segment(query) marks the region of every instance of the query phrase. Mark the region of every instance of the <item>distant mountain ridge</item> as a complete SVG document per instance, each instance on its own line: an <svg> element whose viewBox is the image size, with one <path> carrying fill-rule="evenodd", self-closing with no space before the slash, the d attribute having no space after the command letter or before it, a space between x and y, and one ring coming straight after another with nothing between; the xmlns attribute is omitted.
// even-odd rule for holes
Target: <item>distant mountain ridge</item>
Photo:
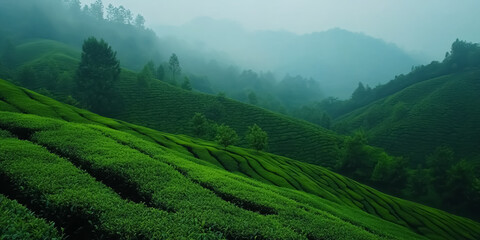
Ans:
<svg viewBox="0 0 480 240"><path fill-rule="evenodd" d="M155 29L159 37L174 36L185 41L190 41L198 46L224 52L234 61L242 67L255 70L272 71L280 77L286 74L297 75L312 77L320 82L326 93L332 94L331 96L344 98L349 97L355 86L360 82L373 86L386 82L391 79L394 75L408 72L412 66L419 64L417 60L395 45L360 33L356 33L337 28L325 31L302 35L281 31L247 31L235 22L224 20L216 20L205 17L195 19L191 22L179 27L170 27L160 26Z"/></svg>

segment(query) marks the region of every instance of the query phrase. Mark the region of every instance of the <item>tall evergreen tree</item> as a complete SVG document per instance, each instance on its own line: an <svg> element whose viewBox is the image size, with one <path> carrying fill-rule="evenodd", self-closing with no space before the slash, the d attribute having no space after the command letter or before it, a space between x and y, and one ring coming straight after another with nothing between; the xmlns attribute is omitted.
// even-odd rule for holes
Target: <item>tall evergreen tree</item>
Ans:
<svg viewBox="0 0 480 240"><path fill-rule="evenodd" d="M121 69L120 68L120 64L116 57L116 53L112 49L102 38L99 42L95 37L90 37L84 41L82 49L81 61L78 67L76 74L77 95L81 102L94 112L104 112L111 102L113 93L113 87L116 81L118 80Z"/></svg>
<svg viewBox="0 0 480 240"><path fill-rule="evenodd" d="M172 74L172 80L175 84L175 77L176 75L181 73L181 68L178 57L177 56L175 53L173 53L170 58L169 63L169 68Z"/></svg>

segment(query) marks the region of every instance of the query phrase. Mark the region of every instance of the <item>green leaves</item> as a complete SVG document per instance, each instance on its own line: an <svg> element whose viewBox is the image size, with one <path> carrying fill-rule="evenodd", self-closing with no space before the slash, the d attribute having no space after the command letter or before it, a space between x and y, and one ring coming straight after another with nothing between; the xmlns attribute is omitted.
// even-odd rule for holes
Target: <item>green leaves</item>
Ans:
<svg viewBox="0 0 480 240"><path fill-rule="evenodd" d="M56 230L53 223L48 222L43 219L38 218L26 208L18 203L14 200L11 200L0 194L0 239L30 239L34 240L39 239L61 239L62 235Z"/></svg>
<svg viewBox="0 0 480 240"><path fill-rule="evenodd" d="M225 148L231 145L236 143L238 139L238 136L235 130L226 125L222 124L217 129L216 141Z"/></svg>
<svg viewBox="0 0 480 240"><path fill-rule="evenodd" d="M248 131L246 135L246 138L249 143L251 147L258 151L259 150L265 150L268 144L268 137L267 133L260 128L257 124L253 124L255 125L248 127Z"/></svg>

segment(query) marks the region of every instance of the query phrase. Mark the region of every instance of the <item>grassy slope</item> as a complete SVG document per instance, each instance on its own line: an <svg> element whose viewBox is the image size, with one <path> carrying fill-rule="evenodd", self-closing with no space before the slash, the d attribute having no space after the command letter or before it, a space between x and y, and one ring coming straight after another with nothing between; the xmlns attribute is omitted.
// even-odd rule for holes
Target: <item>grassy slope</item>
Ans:
<svg viewBox="0 0 480 240"><path fill-rule="evenodd" d="M136 74L123 69L118 87L123 103L124 109L117 113L112 114L111 117L166 132L188 134L190 133L190 120L196 112L205 113L211 104L222 105L225 111L224 117L219 121L233 127L240 136L244 135L248 127L255 123L269 134L269 151L277 154L328 167L332 167L338 159L338 152L337 145L342 141L342 137L332 132L305 121L298 120L260 108L228 99L220 100L216 96L182 90L160 81L155 80L149 88L141 90L137 86ZM20 56L17 62L30 66L36 71L42 71L46 62L53 63L61 72L69 71L71 76L77 67L79 54L60 43L48 40L33 40L17 47L16 52ZM42 83L40 78L31 89L40 88L51 83ZM244 146L244 142L239 143Z"/></svg>
<svg viewBox="0 0 480 240"><path fill-rule="evenodd" d="M308 236L321 236L310 228L324 227L323 217L314 221L316 224L300 222L315 216L293 213L292 209L307 207L309 212L314 211L321 215L336 216L332 224L340 229L350 224L364 228L375 235L404 238L411 238L410 233L406 233L396 226L402 225L429 237L436 238L474 239L480 237L480 225L470 220L448 214L444 212L389 196L318 166L308 164L275 155L234 147L225 150L213 143L187 137L163 133L154 130L99 116L55 101L9 83L2 80L0 87L0 110L33 114L61 119L70 122L96 124L92 125L67 124L66 122L2 112L0 126L11 131L33 143L46 147L52 152L71 160L96 177L110 176L114 179L129 179L121 189L131 189L129 196L132 200L143 201L160 209L177 211L192 205L204 205L193 198L177 204L176 194L161 192L158 184L167 180L155 176L155 172L169 172L173 170L158 165L154 160L160 160L175 169L181 174L171 172L182 180L181 175L204 188L215 193L221 199L236 203L240 208L262 213L258 215L276 215L279 219L272 222L271 229L284 234L294 234L284 229L282 230L274 228L277 220L298 231L306 231ZM243 228L256 228L236 223L223 223L222 217L203 224L216 227L227 235L250 236L255 233L249 232L243 233ZM163 184L175 186L190 186L190 181L177 180ZM192 186L195 195L210 199L211 195L205 194L201 188ZM235 219L241 221L256 216L241 213ZM116 163L122 155L123 151L131 161ZM203 211L214 211L207 206L206 210L199 210L197 219L204 217ZM376 216L399 225L388 224L372 216ZM91 144L95 146L104 146L99 154ZM230 231L225 229L231 225L240 226ZM273 237L266 232L257 234ZM259 181L250 180L241 176L247 176ZM107 179L101 179L104 183L112 182ZM298 223L289 218L301 219ZM229 174L221 169L225 169L235 174ZM303 193L295 190L301 190L313 195ZM328 231L334 237L340 236ZM110 185L114 190L119 186ZM127 171L130 167L136 171ZM186 215L180 219L189 219ZM135 151L143 154L135 155ZM226 213L219 212L220 216ZM285 211L283 215L278 212ZM271 185L285 187L280 188Z"/></svg>
<svg viewBox="0 0 480 240"><path fill-rule="evenodd" d="M371 144L384 148L391 153L399 155L406 155L418 160L423 159L425 155L434 151L436 147L445 145L452 147L459 157L467 157L480 154L477 140L480 133L480 126L478 122L480 118L480 100L477 95L480 90L480 70L470 70L459 73L436 78L413 85L395 94L357 110L337 120L338 126L346 126L349 131L360 127L366 130Z"/></svg>

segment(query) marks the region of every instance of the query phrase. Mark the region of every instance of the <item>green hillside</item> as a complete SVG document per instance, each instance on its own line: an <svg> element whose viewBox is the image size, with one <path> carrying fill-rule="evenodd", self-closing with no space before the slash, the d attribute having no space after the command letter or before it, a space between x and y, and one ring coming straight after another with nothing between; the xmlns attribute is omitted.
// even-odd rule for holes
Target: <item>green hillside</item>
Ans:
<svg viewBox="0 0 480 240"><path fill-rule="evenodd" d="M122 108L109 112L109 116L129 122L167 132L178 134L192 134L190 121L196 112L204 113L213 117L216 122L223 123L232 127L242 136L246 133L247 127L256 124L269 134L269 152L328 167L333 167L338 160L338 147L342 141L342 137L317 125L272 112L255 106L242 103L226 98L221 98L216 96L183 90L161 81L153 80L148 88L142 88L137 85L137 74L124 69L121 74L120 81L116 86ZM19 71L26 68L32 69L35 74L31 74L33 79L29 78L18 81L31 89L47 88L52 94L62 98L66 95L71 94L74 73L78 65L77 54L65 45L54 41L46 40L33 40L16 47L16 54L20 56L19 64L23 64ZM245 142L241 140L240 145L246 146ZM46 72L51 73L50 75L42 74Z"/></svg>
<svg viewBox="0 0 480 240"><path fill-rule="evenodd" d="M215 143L164 133L96 115L58 102L1 80L0 95L0 127L2 131L0 175L8 188L7 193L43 216L59 224L59 219L72 214L72 222L83 226L63 226L68 234L85 234L92 237L109 236L175 237L186 236L197 238L203 236L235 238L249 238L256 236L263 238L357 239L366 238L408 239L419 238L413 232L437 239L474 239L480 236L480 225L473 221L417 204L386 195L321 167L270 154L230 146L226 151ZM122 222L118 222L119 215L126 216ZM59 181L67 176L71 181ZM143 212L132 216L131 211ZM39 201L39 206L30 204Z"/></svg>
<svg viewBox="0 0 480 240"><path fill-rule="evenodd" d="M370 144L384 148L391 154L407 156L417 162L421 161L438 147L445 146L451 147L459 158L476 156L480 154L477 140L480 133L480 114L478 93L480 89L480 69L471 69L465 71L432 79L415 84L405 89L346 115L336 121L336 127L346 132L361 128L366 131Z"/></svg>

